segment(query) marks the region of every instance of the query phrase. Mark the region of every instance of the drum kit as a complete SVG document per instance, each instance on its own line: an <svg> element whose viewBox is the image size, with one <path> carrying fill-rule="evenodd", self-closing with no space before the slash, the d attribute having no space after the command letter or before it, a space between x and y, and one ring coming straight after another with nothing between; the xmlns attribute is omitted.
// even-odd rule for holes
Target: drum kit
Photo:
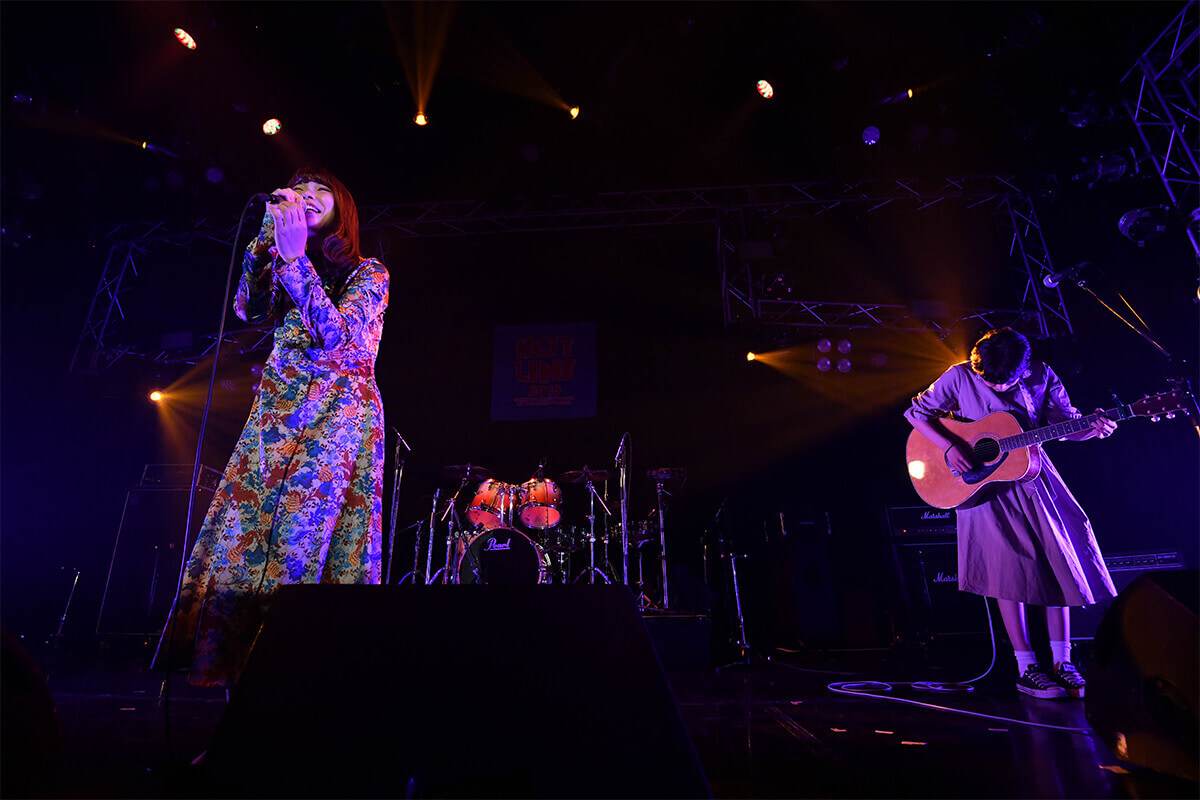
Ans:
<svg viewBox="0 0 1200 800"><path fill-rule="evenodd" d="M642 550L657 540L662 567L661 608L669 609L663 505L667 484L685 479L682 469L657 469L646 473L657 486L658 505L646 518L628 520L626 471L619 448L616 471L587 467L563 472L554 479L546 475L543 463L525 483L499 481L492 470L471 463L444 467L442 477L454 490L448 501L441 501L442 487L435 492L427 526L423 520L409 527L417 529L412 571L398 581L453 584L509 584L624 583L637 591L640 604L647 608L655 603L643 590ZM587 493L586 512L573 517L560 485L581 487ZM618 479L620 483L620 505L615 515L611 507L606 485ZM636 575L632 583L629 574L630 547L635 557ZM440 529L444 529L444 547L434 547ZM441 551L440 566L434 571L434 549Z"/></svg>

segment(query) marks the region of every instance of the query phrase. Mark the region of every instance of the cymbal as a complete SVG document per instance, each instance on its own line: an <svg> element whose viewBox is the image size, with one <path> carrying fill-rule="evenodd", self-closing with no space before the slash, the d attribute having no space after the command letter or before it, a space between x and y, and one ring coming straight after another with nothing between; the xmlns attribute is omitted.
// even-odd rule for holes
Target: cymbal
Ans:
<svg viewBox="0 0 1200 800"><path fill-rule="evenodd" d="M559 479L567 483L585 483L590 480L594 482L603 482L612 478L612 473L605 470L591 470L585 465L584 469L571 471L560 474Z"/></svg>
<svg viewBox="0 0 1200 800"><path fill-rule="evenodd" d="M685 470L681 468L667 468L658 468L646 471L647 477L657 481L683 480L686 476Z"/></svg>
<svg viewBox="0 0 1200 800"><path fill-rule="evenodd" d="M448 466L443 469L442 473L444 477L461 479L474 478L488 479L494 477L495 473L487 468L467 463L466 465L458 465Z"/></svg>

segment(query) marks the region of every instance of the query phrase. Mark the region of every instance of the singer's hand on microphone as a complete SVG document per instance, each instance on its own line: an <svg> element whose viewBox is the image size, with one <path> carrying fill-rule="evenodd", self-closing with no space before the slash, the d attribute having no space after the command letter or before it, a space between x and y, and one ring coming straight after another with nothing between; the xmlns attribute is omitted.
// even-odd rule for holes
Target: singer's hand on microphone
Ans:
<svg viewBox="0 0 1200 800"><path fill-rule="evenodd" d="M275 232L274 237L279 256L286 261L291 261L304 255L308 237L308 228L305 218L303 200L291 189L277 189L273 194L283 198L278 204L268 204L266 209L273 219Z"/></svg>

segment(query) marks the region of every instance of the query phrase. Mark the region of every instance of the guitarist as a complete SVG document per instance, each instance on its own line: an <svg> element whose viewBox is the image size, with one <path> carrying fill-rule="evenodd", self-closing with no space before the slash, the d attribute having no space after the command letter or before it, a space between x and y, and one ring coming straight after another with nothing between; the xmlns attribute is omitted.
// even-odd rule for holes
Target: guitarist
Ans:
<svg viewBox="0 0 1200 800"><path fill-rule="evenodd" d="M1044 452L1040 472L1030 481L996 482L957 508L958 574L959 590L995 598L1017 662L1018 691L1038 699L1083 698L1086 683L1071 660L1069 606L1090 605L1117 595L1088 518ZM958 474L977 467L969 445L938 421L948 415L971 423L999 410L1012 414L1026 430L1083 416L1071 403L1062 382L1047 364L1032 360L1028 338L1009 328L988 331L973 347L969 361L952 366L913 401L905 416L912 425L947 454L948 465ZM1028 606L1044 609L1052 661L1038 663L1025 617ZM1117 424L1101 416L1088 428L1065 438L1077 440L1108 437Z"/></svg>

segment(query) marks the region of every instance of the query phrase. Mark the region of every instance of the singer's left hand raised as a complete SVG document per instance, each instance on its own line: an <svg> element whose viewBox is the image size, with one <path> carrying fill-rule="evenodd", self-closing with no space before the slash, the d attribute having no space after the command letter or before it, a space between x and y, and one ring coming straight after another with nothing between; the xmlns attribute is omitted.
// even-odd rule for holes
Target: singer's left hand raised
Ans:
<svg viewBox="0 0 1200 800"><path fill-rule="evenodd" d="M282 202L267 205L267 209L274 221L274 234L275 242L280 258L286 261L291 261L304 255L308 237L308 228L304 211L304 201L291 189L277 189L273 194L282 198Z"/></svg>

